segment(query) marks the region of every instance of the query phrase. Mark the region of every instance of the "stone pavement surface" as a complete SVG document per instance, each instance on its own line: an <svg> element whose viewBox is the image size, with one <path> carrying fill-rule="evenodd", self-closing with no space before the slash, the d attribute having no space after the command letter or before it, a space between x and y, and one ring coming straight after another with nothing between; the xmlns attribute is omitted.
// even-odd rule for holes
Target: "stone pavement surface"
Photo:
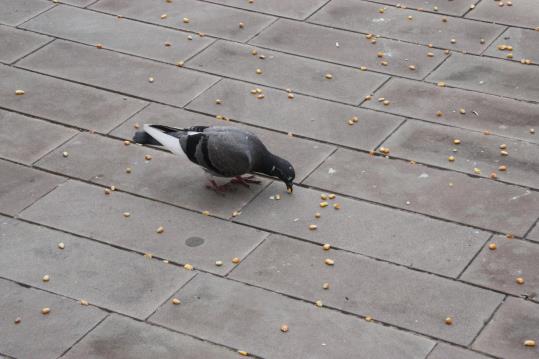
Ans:
<svg viewBox="0 0 539 359"><path fill-rule="evenodd" d="M535 0L295 0L0 0L0 349L0 358L124 359L129 358L232 358L521 359L539 359L539 45L539 6ZM282 182L261 175L262 183L220 195L206 189L204 172L191 163L159 149L126 143L144 122L181 127L216 124L246 128L257 134L271 150L290 160L296 168L295 193L288 195Z"/></svg>

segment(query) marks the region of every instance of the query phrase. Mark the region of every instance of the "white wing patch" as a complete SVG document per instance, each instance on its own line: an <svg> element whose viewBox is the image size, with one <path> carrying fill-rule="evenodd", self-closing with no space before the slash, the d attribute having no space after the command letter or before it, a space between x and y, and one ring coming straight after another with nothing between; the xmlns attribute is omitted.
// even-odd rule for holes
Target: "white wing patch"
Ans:
<svg viewBox="0 0 539 359"><path fill-rule="evenodd" d="M167 149L171 152L175 154L180 155L184 154L184 153L180 145L179 139L175 137L168 135L161 131L150 126L151 125L144 124L143 129L148 134L160 143Z"/></svg>

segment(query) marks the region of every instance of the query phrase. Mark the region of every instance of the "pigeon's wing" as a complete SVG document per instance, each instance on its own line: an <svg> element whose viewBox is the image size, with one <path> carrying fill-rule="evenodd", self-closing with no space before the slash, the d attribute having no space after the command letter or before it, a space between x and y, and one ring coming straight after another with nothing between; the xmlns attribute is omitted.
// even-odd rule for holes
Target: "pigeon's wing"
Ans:
<svg viewBox="0 0 539 359"><path fill-rule="evenodd" d="M210 128L203 133L205 137L201 141L200 149L207 168L211 171L225 177L230 177L242 175L251 171L253 167L253 152L251 134L247 132L234 129L230 130L219 128L214 129Z"/></svg>

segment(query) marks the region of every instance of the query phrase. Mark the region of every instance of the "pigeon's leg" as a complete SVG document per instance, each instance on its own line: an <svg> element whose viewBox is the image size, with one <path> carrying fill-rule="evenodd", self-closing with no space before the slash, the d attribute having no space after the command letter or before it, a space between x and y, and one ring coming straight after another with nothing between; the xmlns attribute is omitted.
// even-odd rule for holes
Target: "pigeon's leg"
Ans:
<svg viewBox="0 0 539 359"><path fill-rule="evenodd" d="M259 180L252 179L256 177L254 175L250 175L248 176L243 177L241 176L237 176L230 180L231 183L244 185L245 187L250 188L249 183L254 184L259 184L262 182Z"/></svg>

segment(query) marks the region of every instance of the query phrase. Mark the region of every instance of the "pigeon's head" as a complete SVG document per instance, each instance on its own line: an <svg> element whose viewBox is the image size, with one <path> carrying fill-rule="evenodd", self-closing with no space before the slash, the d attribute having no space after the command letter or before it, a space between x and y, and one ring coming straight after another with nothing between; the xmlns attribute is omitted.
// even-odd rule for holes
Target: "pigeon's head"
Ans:
<svg viewBox="0 0 539 359"><path fill-rule="evenodd" d="M293 181L295 178L295 171L293 167L287 160L277 157L276 156L275 161L272 167L270 175L277 177L281 180L286 184L287 190L290 194L293 190Z"/></svg>

